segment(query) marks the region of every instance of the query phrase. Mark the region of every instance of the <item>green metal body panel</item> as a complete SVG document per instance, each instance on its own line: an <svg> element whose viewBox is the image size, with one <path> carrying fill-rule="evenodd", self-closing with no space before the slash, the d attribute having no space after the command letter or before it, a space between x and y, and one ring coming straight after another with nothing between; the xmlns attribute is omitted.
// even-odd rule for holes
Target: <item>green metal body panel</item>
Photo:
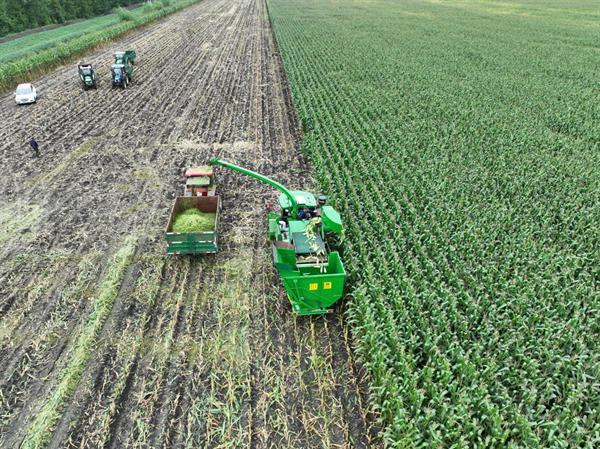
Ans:
<svg viewBox="0 0 600 449"><path fill-rule="evenodd" d="M173 206L165 232L164 238L167 243L167 254L197 254L216 253L218 250L218 233L219 213L221 205L219 196L193 196L191 197L177 197ZM181 233L172 231L173 223L177 214L190 208L196 208L203 212L207 212L216 213L215 220L214 230L207 232L193 232Z"/></svg>
<svg viewBox="0 0 600 449"><path fill-rule="evenodd" d="M342 234L342 220L338 213L330 206L319 207L313 194L300 191L290 191L277 182L257 173L214 158L210 165L220 165L253 177L274 187L282 193L278 200L283 213L269 212L268 217L268 236L272 243L273 260L289 299L294 313L300 315L310 315L328 313L330 307L343 296L346 277L346 273L338 252L329 250L329 246L325 240L329 233ZM309 217L298 211L308 209L311 213Z"/></svg>
<svg viewBox="0 0 600 449"><path fill-rule="evenodd" d="M317 202L313 194L308 192L300 191L291 191L292 196L295 198L298 205L298 207L307 207L313 209L317 207ZM291 209L292 205L287 195L281 194L278 200L279 204L282 209Z"/></svg>
<svg viewBox="0 0 600 449"><path fill-rule="evenodd" d="M187 178L186 183L187 186L194 187L202 187L210 185L210 177L206 176L194 176L196 177L191 177Z"/></svg>
<svg viewBox="0 0 600 449"><path fill-rule="evenodd" d="M111 70L112 80L113 86L116 85L125 86L126 81L131 81L133 74L136 55L135 51L131 50L115 52L114 56L115 60ZM120 77L120 79L116 78L115 71L118 67L123 71L125 76Z"/></svg>
<svg viewBox="0 0 600 449"><path fill-rule="evenodd" d="M291 220L291 218L288 222L289 232L292 233L305 232L308 223L304 220Z"/></svg>
<svg viewBox="0 0 600 449"><path fill-rule="evenodd" d="M317 264L297 265L296 270L288 270L282 269L278 270L292 306L294 312L300 315L320 314L328 312L330 307L343 296L346 276L346 272L337 252L331 252L328 257L327 264ZM277 248L274 252L275 257L280 257Z"/></svg>
<svg viewBox="0 0 600 449"><path fill-rule="evenodd" d="M268 222L268 234L269 240L273 240L276 238L278 226L277 223L277 218L269 217Z"/></svg>
<svg viewBox="0 0 600 449"><path fill-rule="evenodd" d="M96 75L95 71L91 65L92 64L81 64L77 66L80 79L85 87L96 87Z"/></svg>
<svg viewBox="0 0 600 449"><path fill-rule="evenodd" d="M321 209L321 216L323 224L325 228L324 230L325 232L329 231L333 232L337 234L341 234L343 229L342 220L338 212L330 206L323 206Z"/></svg>
<svg viewBox="0 0 600 449"><path fill-rule="evenodd" d="M315 254L325 255L327 251L325 242L319 234L315 234L311 240L305 233L299 232L292 234L292 239L294 248L296 255L301 256L309 256ZM318 256L314 256L315 258L319 258Z"/></svg>

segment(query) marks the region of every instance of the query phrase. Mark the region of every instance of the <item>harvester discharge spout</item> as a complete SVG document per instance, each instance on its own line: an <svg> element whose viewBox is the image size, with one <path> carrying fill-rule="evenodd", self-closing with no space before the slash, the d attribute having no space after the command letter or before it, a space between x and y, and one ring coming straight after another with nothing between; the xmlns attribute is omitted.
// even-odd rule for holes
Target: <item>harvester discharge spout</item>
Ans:
<svg viewBox="0 0 600 449"><path fill-rule="evenodd" d="M229 162L218 159L214 159L210 161L210 165L219 165L233 170L254 178L259 180L273 187L283 193L287 198L291 205L291 211L293 216L298 215L298 202L292 193L284 186L280 183L269 178L263 175L236 165Z"/></svg>

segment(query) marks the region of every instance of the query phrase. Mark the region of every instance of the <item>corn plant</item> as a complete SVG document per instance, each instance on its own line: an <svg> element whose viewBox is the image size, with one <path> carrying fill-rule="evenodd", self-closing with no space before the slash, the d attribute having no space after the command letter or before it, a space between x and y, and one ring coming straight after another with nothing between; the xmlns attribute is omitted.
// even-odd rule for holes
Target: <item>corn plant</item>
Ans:
<svg viewBox="0 0 600 449"><path fill-rule="evenodd" d="M385 428L382 437L387 447L462 447L466 448L549 447L596 447L600 442L600 353L598 349L600 238L600 126L595 82L599 12L591 1L578 1L554 10L548 0L523 3L473 2L362 1L268 0L269 11L304 133L303 150L310 156L320 186L347 220L343 255L351 278L348 317L359 358L370 373L372 408Z"/></svg>

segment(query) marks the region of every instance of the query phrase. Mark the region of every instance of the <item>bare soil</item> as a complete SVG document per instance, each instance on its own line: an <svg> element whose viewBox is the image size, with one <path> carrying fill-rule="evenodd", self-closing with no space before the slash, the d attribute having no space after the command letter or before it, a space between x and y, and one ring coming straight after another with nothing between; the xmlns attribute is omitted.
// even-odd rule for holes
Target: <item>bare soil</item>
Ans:
<svg viewBox="0 0 600 449"><path fill-rule="evenodd" d="M136 252L126 269L109 316L97 335L77 385L61 406L59 421L47 425L49 447L58 448L228 448L370 448L377 429L367 410L363 369L354 361L342 304L333 315L295 319L271 263L264 221L266 203L275 200L277 194L253 180L220 169L217 183L224 203L219 254L205 257L166 257L162 234L174 196L182 190L181 168L220 157L265 173L296 189L311 187L309 166L298 151L299 131L263 0L206 0L112 44L85 58L99 69L98 90L82 91L75 66L65 66L34 82L41 97L36 105L16 107L10 93L0 96L0 379L0 448L18 448L31 432L34 421L73 362L76 342L86 330L101 295L101 286L126 238L135 238ZM138 55L133 83L125 90L111 88L109 69L115 49L135 49ZM27 143L32 136L39 141L41 157L33 158Z"/></svg>

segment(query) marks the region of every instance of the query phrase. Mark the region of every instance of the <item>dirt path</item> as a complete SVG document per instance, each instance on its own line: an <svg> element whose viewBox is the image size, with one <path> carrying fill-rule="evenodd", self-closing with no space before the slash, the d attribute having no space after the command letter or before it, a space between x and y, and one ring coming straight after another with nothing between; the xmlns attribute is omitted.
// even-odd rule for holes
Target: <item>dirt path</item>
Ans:
<svg viewBox="0 0 600 449"><path fill-rule="evenodd" d="M219 187L225 201L220 254L198 258L166 258L161 235L174 195L181 189L180 168L217 156L247 165L300 189L310 183L304 162L299 155L297 126L262 0L207 0L85 58L99 67L99 90L83 92L73 66L65 67L35 82L41 96L38 105L15 108L10 94L0 96L0 365L0 448L47 446L57 448L105 447L366 448L375 430L366 411L363 378L349 351L349 336L339 314L326 317L294 319L272 268L263 226L265 201L274 199L274 193L257 183L228 172L219 172ZM133 84L126 90L111 90L108 69L114 49L134 48L139 56ZM31 158L26 142L31 135L40 142L41 158ZM119 259L132 246L129 256Z"/></svg>

